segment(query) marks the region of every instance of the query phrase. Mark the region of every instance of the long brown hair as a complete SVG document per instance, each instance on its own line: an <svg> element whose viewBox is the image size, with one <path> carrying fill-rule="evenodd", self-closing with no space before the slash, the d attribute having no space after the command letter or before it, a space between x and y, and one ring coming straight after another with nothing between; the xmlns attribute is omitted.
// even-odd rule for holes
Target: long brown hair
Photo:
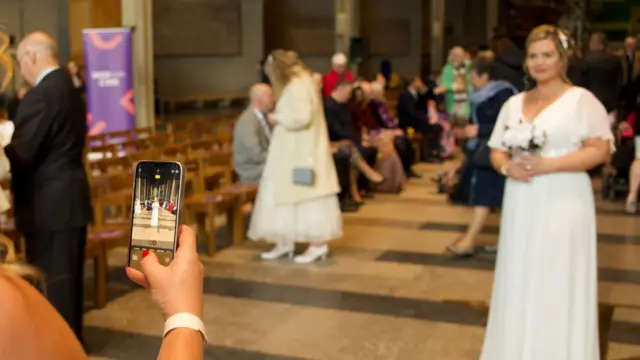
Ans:
<svg viewBox="0 0 640 360"><path fill-rule="evenodd" d="M299 58L297 52L278 49L271 52L267 58L264 65L264 70L271 83L275 97L278 98L284 87L295 77L306 73L310 75L311 73L304 63Z"/></svg>

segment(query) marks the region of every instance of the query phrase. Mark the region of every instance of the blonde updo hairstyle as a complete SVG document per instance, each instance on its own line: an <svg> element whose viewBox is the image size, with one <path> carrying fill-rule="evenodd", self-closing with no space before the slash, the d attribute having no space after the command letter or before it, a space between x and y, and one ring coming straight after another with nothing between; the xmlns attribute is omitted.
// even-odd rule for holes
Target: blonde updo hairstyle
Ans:
<svg viewBox="0 0 640 360"><path fill-rule="evenodd" d="M310 74L309 70L301 60L296 52L279 49L271 52L266 61L264 66L264 70L269 79L276 99L280 96L283 88L295 77L305 74Z"/></svg>
<svg viewBox="0 0 640 360"><path fill-rule="evenodd" d="M561 78L566 84L571 84L571 82L567 76L567 71L570 59L573 55L573 44L570 38L563 30L551 25L540 25L533 29L529 34L526 40L526 47L527 53L530 46L537 41L546 40L552 40L559 54L562 64ZM525 83L527 83L527 78L531 78L527 66L527 61L525 60L523 67L526 74Z"/></svg>

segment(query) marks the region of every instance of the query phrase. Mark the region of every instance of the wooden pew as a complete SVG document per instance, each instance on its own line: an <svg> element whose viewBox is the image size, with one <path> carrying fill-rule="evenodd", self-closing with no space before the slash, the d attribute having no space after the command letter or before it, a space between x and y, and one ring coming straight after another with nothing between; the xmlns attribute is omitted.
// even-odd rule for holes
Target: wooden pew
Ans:
<svg viewBox="0 0 640 360"><path fill-rule="evenodd" d="M192 109L215 108L227 108L233 106L241 107L246 105L248 98L247 91L241 92L233 92L209 94L197 94L193 95L168 97L164 99L164 105L166 109L171 112L180 109Z"/></svg>
<svg viewBox="0 0 640 360"><path fill-rule="evenodd" d="M238 195L233 193L221 193L209 192L196 194L185 198L183 205L183 215L185 218L185 223L194 223L198 215L203 214L205 217L205 226L208 233L207 241L208 245L207 256L214 256L216 251L216 226L215 221L217 216L223 214L234 216L238 216L238 212L230 209L237 205L236 199ZM230 220L237 223L243 221L235 218Z"/></svg>

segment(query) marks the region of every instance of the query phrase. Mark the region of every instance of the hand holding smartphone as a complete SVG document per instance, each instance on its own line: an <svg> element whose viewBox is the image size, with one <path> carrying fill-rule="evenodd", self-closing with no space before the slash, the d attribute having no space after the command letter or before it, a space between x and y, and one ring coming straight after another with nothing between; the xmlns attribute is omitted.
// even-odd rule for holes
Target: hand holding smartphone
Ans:
<svg viewBox="0 0 640 360"><path fill-rule="evenodd" d="M140 262L145 252L153 252L157 257L160 263L165 266L169 265L175 254L177 244L178 228L184 192L185 174L184 166L178 162L152 161L142 161L136 165L133 190L131 213L131 228L128 266L140 271Z"/></svg>

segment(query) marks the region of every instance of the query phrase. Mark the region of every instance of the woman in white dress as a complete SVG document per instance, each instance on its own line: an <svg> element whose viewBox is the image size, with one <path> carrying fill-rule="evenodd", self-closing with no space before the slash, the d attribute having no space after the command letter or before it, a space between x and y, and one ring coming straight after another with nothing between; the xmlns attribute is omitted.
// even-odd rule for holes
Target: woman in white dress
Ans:
<svg viewBox="0 0 640 360"><path fill-rule="evenodd" d="M252 240L265 240L276 244L271 250L260 255L264 260L272 260L285 256L293 256L295 242L309 243L307 250L293 260L298 263L310 263L320 258L325 258L329 250L326 242L342 236L342 219L337 194L340 190L329 142L322 100L311 73L293 51L276 50L266 59L265 70L270 79L277 101L275 113L269 115L269 120L274 126L266 163L261 180L248 235Z"/></svg>
<svg viewBox="0 0 640 360"><path fill-rule="evenodd" d="M141 215L142 213L142 208L141 203L139 198L136 198L134 208L134 215Z"/></svg>
<svg viewBox="0 0 640 360"><path fill-rule="evenodd" d="M536 81L536 88L513 97L503 106L489 144L492 149L491 159L495 168L507 176L502 213L498 254L490 311L481 360L599 360L597 306L597 240L595 206L591 181L586 171L606 161L612 149L612 136L605 109L592 93L582 88L571 86L566 76L567 63L570 50L568 38L553 26L543 25L533 30L527 40L526 72ZM515 162L505 145L505 134L515 127L533 125L532 133L545 132L542 147L533 155L524 155Z"/></svg>
<svg viewBox="0 0 640 360"><path fill-rule="evenodd" d="M159 209L160 207L157 196L156 198L155 196L153 204L152 202L151 226L157 228L157 229L159 233Z"/></svg>

